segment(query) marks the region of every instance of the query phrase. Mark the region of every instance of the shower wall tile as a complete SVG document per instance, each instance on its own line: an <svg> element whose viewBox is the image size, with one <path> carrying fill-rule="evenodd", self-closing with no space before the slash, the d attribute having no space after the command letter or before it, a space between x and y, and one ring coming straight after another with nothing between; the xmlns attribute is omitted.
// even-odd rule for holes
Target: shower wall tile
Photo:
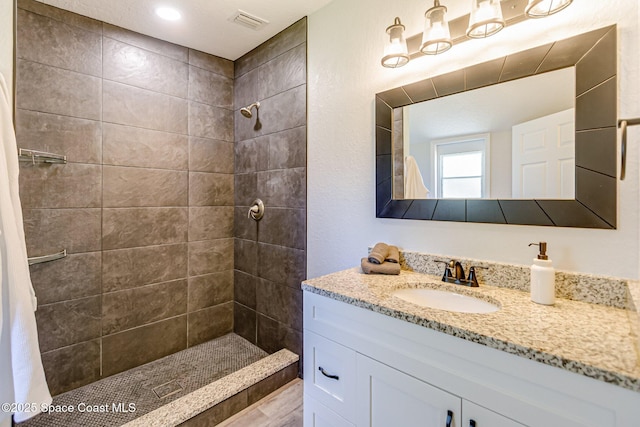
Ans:
<svg viewBox="0 0 640 427"><path fill-rule="evenodd" d="M256 294L257 312L262 314L298 330L302 331L302 290L276 284L267 280L260 280L256 289ZM273 301L278 301L278 304L274 304Z"/></svg>
<svg viewBox="0 0 640 427"><path fill-rule="evenodd" d="M306 168L294 168L263 172L259 172L257 181L258 185L258 192L266 205L273 207L280 207L303 208L306 206Z"/></svg>
<svg viewBox="0 0 640 427"><path fill-rule="evenodd" d="M268 170L306 167L307 152L306 145L306 125L295 128L275 133L261 137L257 140L265 139L268 144Z"/></svg>
<svg viewBox="0 0 640 427"><path fill-rule="evenodd" d="M235 142L235 156L237 160L235 167L236 173L249 173L267 169L267 165L269 154L269 148L268 141L265 140L266 137L260 137L258 138Z"/></svg>
<svg viewBox="0 0 640 427"><path fill-rule="evenodd" d="M189 66L188 95L189 99L195 101L205 104L229 109L233 109L233 82L230 78L193 66Z"/></svg>
<svg viewBox="0 0 640 427"><path fill-rule="evenodd" d="M303 18L242 57L235 61L235 76L238 77L255 68L273 58L307 41L307 19Z"/></svg>
<svg viewBox="0 0 640 427"><path fill-rule="evenodd" d="M243 239L248 240L257 240L257 228L256 224L254 220L248 217L248 207L235 207L234 210L234 237ZM262 221L260 222L264 222L264 216Z"/></svg>
<svg viewBox="0 0 640 427"><path fill-rule="evenodd" d="M257 339L256 335L257 323L257 319L255 311L237 302L234 305L234 332L253 344L256 345Z"/></svg>
<svg viewBox="0 0 640 427"><path fill-rule="evenodd" d="M16 93L16 107L22 109L95 120L99 120L101 116L101 92L102 82L100 78L24 60L18 59L17 64Z"/></svg>
<svg viewBox="0 0 640 427"><path fill-rule="evenodd" d="M174 44L138 33L105 23L103 23L103 32L104 36L113 39L156 53L163 55L182 62L187 62L188 56L188 48Z"/></svg>
<svg viewBox="0 0 640 427"><path fill-rule="evenodd" d="M200 276L190 277L188 281L189 300L188 301L188 312L194 311L232 301L234 297L234 273L232 269L226 271Z"/></svg>
<svg viewBox="0 0 640 427"><path fill-rule="evenodd" d="M186 98L189 84L189 68L187 64L153 52L108 38L104 38L103 49L103 77L106 79L174 96Z"/></svg>
<svg viewBox="0 0 640 427"><path fill-rule="evenodd" d="M19 148L24 148L66 155L69 162L100 164L102 156L101 125L99 121L89 120L18 109L16 113L16 136Z"/></svg>
<svg viewBox="0 0 640 427"><path fill-rule="evenodd" d="M234 196L234 176L230 174L206 173L195 172L189 174L189 206L233 206Z"/></svg>
<svg viewBox="0 0 640 427"><path fill-rule="evenodd" d="M170 281L187 277L188 245L183 243L173 245L151 246L129 249L102 251L102 280L103 292L109 292L133 288L149 284Z"/></svg>
<svg viewBox="0 0 640 427"><path fill-rule="evenodd" d="M50 165L40 164L22 163L20 167L20 196L23 209L44 208L87 208L100 207L102 192L102 166L96 165L71 163Z"/></svg>
<svg viewBox="0 0 640 427"><path fill-rule="evenodd" d="M61 260L31 267L32 280L40 303L37 322L41 332L43 358L53 393L60 393L174 352L201 341L233 330L234 266L234 62L99 22L32 0L19 0L17 54L17 101L16 130L19 147L64 154L69 162L65 165L21 165L21 187L28 252L31 257L67 250L69 255Z"/></svg>
<svg viewBox="0 0 640 427"><path fill-rule="evenodd" d="M225 271L233 269L234 238L222 239L205 241L189 242L189 276L196 276Z"/></svg>
<svg viewBox="0 0 640 427"><path fill-rule="evenodd" d="M188 346L190 347L219 337L233 331L233 302L229 302L194 312L188 313Z"/></svg>
<svg viewBox="0 0 640 427"><path fill-rule="evenodd" d="M100 379L100 339L95 339L48 352L42 353L42 361L45 373L47 384L52 395L56 395L85 385Z"/></svg>
<svg viewBox="0 0 640 427"><path fill-rule="evenodd" d="M232 238L233 234L234 208L230 206L220 207L216 206L210 207L189 207L189 241L209 240L223 238Z"/></svg>
<svg viewBox="0 0 640 427"><path fill-rule="evenodd" d="M264 99L306 83L306 43L303 43L277 57L258 68L260 85L259 86L260 91L259 95L260 99Z"/></svg>
<svg viewBox="0 0 640 427"><path fill-rule="evenodd" d="M302 316L300 285L306 274L306 155L306 19L303 19L235 62L236 83L235 88L235 194L234 233L235 237L234 330L270 353L286 347L300 354L302 350L301 320ZM261 198L267 207L264 218L257 224L246 219L247 208L256 197ZM241 115L240 109L256 101L261 103L259 116L248 120Z"/></svg>
<svg viewBox="0 0 640 427"><path fill-rule="evenodd" d="M104 184L103 207L133 207L170 206L187 206L188 198L188 173L184 171L177 171L157 169L149 169L130 167L104 166Z"/></svg>
<svg viewBox="0 0 640 427"><path fill-rule="evenodd" d="M236 238L234 248L234 268L252 275L257 275L258 267L258 247L257 242L249 240L240 239Z"/></svg>
<svg viewBox="0 0 640 427"><path fill-rule="evenodd" d="M39 256L57 252L66 249L69 254L73 253L99 251L101 247L100 233L101 227L101 209L25 209L23 213L27 252L29 256Z"/></svg>
<svg viewBox="0 0 640 427"><path fill-rule="evenodd" d="M258 313L257 316L257 345L270 353L276 352L283 348L286 348L295 353L301 355L302 353L302 332L289 327L277 321Z"/></svg>
<svg viewBox="0 0 640 427"><path fill-rule="evenodd" d="M253 201L258 195L257 173L249 173L247 174L236 174L234 177L234 188L235 206L251 206Z"/></svg>
<svg viewBox="0 0 640 427"><path fill-rule="evenodd" d="M36 312L36 318L38 329L38 337L41 351L44 352L100 337L100 311L101 299L99 295L86 298L44 305L39 306Z"/></svg>
<svg viewBox="0 0 640 427"><path fill-rule="evenodd" d="M233 123L233 112L227 109L208 105L192 101L189 104L189 135L198 137L215 139L232 142L234 138L233 133L234 128Z"/></svg>
<svg viewBox="0 0 640 427"><path fill-rule="evenodd" d="M123 84L105 80L103 84L103 121L113 123L134 126L162 131L186 134L187 130L188 107L187 100Z"/></svg>
<svg viewBox="0 0 640 427"><path fill-rule="evenodd" d="M272 208L265 215L261 221L260 226L260 242L292 248L305 250L306 246L306 209Z"/></svg>
<svg viewBox="0 0 640 427"><path fill-rule="evenodd" d="M262 243L258 243L258 255L260 262L258 266L258 276L273 282L299 289L301 282L305 279L306 267L306 255L304 250L295 249Z"/></svg>
<svg viewBox="0 0 640 427"><path fill-rule="evenodd" d="M20 58L69 70L100 77L102 72L102 65L101 50L102 38L99 33L88 31L76 26L59 22L47 17L27 11L23 9L18 9L18 18L22 24L17 27L17 50L20 54Z"/></svg>
<svg viewBox="0 0 640 427"><path fill-rule="evenodd" d="M234 174L234 144L230 142L194 137L189 137L189 170L196 172L212 172Z"/></svg>
<svg viewBox="0 0 640 427"><path fill-rule="evenodd" d="M61 9L48 6L39 1L31 0L18 0L17 3L18 8L30 11L39 15L45 16L66 24L75 26L83 29L101 34L102 32L102 23L99 21L71 12Z"/></svg>
<svg viewBox="0 0 640 427"><path fill-rule="evenodd" d="M232 79L234 76L234 65L233 61L212 55L204 53L200 51L189 49L188 58L189 64L221 75Z"/></svg>
<svg viewBox="0 0 640 427"><path fill-rule="evenodd" d="M254 310L256 309L256 289L259 279L254 276L235 269L234 276L234 297L235 301L245 306Z"/></svg>
<svg viewBox="0 0 640 427"><path fill-rule="evenodd" d="M306 85L301 85L287 91L283 92L261 101L261 117L262 127L261 134L268 134L306 125Z"/></svg>
<svg viewBox="0 0 640 427"><path fill-rule="evenodd" d="M43 305L63 301L97 295L101 294L101 252L90 252L89 253L71 254L64 258L55 262L30 265L30 274L35 293L39 304Z"/></svg>
<svg viewBox="0 0 640 427"><path fill-rule="evenodd" d="M102 246L103 250L137 247L185 242L187 238L188 220L188 208L159 208L121 208L103 209Z"/></svg>
<svg viewBox="0 0 640 427"><path fill-rule="evenodd" d="M255 69L241 76L236 78L234 90L234 110L238 110L243 107L245 107L259 100L260 91L259 70Z"/></svg>
<svg viewBox="0 0 640 427"><path fill-rule="evenodd" d="M186 332L187 326L187 315L180 316L132 329L102 338L103 376L109 376L160 358L187 348Z"/></svg>
<svg viewBox="0 0 640 427"><path fill-rule="evenodd" d="M114 124L104 123L102 131L103 135L104 164L120 166L129 166L164 169L183 170L188 169L189 155L188 137L183 135Z"/></svg>
<svg viewBox="0 0 640 427"><path fill-rule="evenodd" d="M111 334L186 313L187 309L187 280L174 281L151 285L116 292L104 293L102 301L102 331L103 335Z"/></svg>

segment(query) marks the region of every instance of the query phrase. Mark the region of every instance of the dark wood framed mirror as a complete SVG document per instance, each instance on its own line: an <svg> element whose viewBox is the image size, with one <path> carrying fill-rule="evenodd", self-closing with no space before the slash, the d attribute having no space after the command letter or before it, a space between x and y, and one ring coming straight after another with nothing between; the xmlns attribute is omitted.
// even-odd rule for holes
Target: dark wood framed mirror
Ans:
<svg viewBox="0 0 640 427"><path fill-rule="evenodd" d="M617 29L614 25L475 65L376 94L375 102L376 118L376 217L388 218L573 227L615 229L617 220ZM422 199L410 200L393 198L393 137L394 109L463 92L561 69L575 66L575 199Z"/></svg>

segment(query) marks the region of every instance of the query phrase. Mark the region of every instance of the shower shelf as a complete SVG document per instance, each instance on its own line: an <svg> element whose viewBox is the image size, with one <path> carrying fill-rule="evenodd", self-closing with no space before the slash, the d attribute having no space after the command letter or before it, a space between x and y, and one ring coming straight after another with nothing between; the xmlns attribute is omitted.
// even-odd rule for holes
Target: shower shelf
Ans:
<svg viewBox="0 0 640 427"><path fill-rule="evenodd" d="M38 163L59 164L66 164L67 162L66 156L52 153L28 149L19 148L19 160L23 162L30 162L34 164Z"/></svg>
<svg viewBox="0 0 640 427"><path fill-rule="evenodd" d="M29 257L28 259L28 263L31 267L31 265L43 263L53 261L64 258L68 255L67 254L66 249L63 249L63 250L57 253L42 256L36 257Z"/></svg>

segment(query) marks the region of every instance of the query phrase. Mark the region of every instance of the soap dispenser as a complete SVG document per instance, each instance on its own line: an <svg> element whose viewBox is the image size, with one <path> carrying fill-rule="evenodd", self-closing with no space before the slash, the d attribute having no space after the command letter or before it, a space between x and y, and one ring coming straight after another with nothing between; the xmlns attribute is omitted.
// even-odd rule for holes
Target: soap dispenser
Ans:
<svg viewBox="0 0 640 427"><path fill-rule="evenodd" d="M553 305L555 300L555 271L552 265L552 261L548 259L546 252L547 246L547 242L541 242L537 243L530 243L529 246L535 245L540 247L538 257L533 259L533 264L531 268L530 284L531 300L536 303L546 305Z"/></svg>

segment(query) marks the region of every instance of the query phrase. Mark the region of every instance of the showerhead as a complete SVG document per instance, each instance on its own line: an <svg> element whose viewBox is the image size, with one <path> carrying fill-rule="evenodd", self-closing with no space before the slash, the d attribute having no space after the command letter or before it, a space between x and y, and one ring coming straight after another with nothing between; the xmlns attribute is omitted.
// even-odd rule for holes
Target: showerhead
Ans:
<svg viewBox="0 0 640 427"><path fill-rule="evenodd" d="M241 114L245 117L250 118L252 117L252 113L251 110L254 106L255 107L257 112L261 104L258 102L256 102L246 107L240 109Z"/></svg>

